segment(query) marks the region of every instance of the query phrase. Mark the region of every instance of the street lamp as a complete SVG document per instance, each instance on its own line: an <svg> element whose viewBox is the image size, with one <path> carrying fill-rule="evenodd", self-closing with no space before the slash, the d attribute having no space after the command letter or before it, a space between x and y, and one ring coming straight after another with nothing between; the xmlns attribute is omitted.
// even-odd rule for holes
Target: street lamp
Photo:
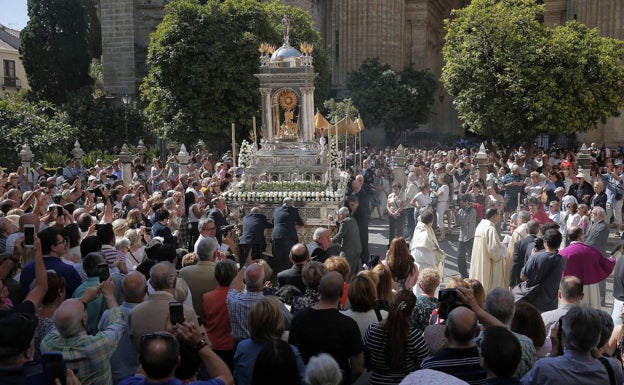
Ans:
<svg viewBox="0 0 624 385"><path fill-rule="evenodd" d="M125 143L128 143L128 108L132 100L132 97L127 94L121 98L124 105L125 113Z"/></svg>

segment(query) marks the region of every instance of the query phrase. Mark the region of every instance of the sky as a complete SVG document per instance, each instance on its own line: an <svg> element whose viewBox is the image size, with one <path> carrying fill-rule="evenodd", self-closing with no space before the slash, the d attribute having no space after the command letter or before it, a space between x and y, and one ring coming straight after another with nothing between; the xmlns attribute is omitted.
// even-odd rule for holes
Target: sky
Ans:
<svg viewBox="0 0 624 385"><path fill-rule="evenodd" d="M12 29L21 30L25 27L28 20L27 9L27 0L0 0L0 23Z"/></svg>

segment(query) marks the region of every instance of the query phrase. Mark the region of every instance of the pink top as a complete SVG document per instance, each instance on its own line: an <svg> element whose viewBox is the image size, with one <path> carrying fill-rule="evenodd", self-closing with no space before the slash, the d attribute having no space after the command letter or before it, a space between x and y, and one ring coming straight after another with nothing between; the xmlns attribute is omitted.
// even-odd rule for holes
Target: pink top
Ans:
<svg viewBox="0 0 624 385"><path fill-rule="evenodd" d="M563 271L563 276L573 275L579 278L586 285L598 283L606 279L611 273L615 267L616 261L614 257L604 258L601 252L597 249L580 242L574 241L570 245L559 251L559 254L567 259L566 267Z"/></svg>

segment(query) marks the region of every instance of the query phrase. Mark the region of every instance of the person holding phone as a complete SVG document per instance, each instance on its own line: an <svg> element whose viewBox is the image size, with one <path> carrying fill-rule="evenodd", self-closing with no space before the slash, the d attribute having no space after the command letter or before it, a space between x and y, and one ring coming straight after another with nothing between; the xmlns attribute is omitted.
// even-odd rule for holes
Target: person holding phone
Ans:
<svg viewBox="0 0 624 385"><path fill-rule="evenodd" d="M41 353L52 352L62 352L68 369L76 370L78 378L83 385L112 385L112 378L110 364L110 358L115 351L125 327L125 322L123 313L114 296L115 286L113 279L109 278L104 282L98 284L97 289L102 295L109 310L108 314L109 324L105 329L92 336L87 335L85 328L88 322L88 317L85 304L82 300L73 298L65 300L55 312L54 319L56 330L48 334L41 343Z"/></svg>
<svg viewBox="0 0 624 385"><path fill-rule="evenodd" d="M67 242L55 227L49 227L37 233L37 237L40 241L41 249L46 270L53 270L64 277L66 283L65 288L68 297L72 295L77 287L83 282L79 274L73 266L63 262L62 258L67 252ZM34 262L29 262L24 265L20 277L20 285L23 293L29 292L31 282L35 279L35 266ZM39 226L37 222L35 229Z"/></svg>
<svg viewBox="0 0 624 385"><path fill-rule="evenodd" d="M3 384L24 384L33 383L28 381L29 374L26 368L36 366L42 367L44 361L32 361L34 351L33 346L33 337L38 323L37 318L34 314L30 313L14 312L0 318L0 378ZM80 385L79 381L71 370L66 370L63 374L56 370L53 378L60 384L73 385ZM43 376L53 375L52 371L44 371ZM54 365L55 368L62 368L62 361L59 365ZM35 370L38 373L40 369Z"/></svg>

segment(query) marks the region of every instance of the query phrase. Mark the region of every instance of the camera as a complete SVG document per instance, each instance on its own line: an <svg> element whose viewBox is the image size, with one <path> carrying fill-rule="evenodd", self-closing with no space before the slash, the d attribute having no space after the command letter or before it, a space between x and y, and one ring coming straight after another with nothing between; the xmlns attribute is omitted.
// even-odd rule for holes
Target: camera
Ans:
<svg viewBox="0 0 624 385"><path fill-rule="evenodd" d="M86 191L90 192L90 193L94 194L95 197L103 197L102 191L101 190L101 186L97 186L97 187L87 189Z"/></svg>
<svg viewBox="0 0 624 385"><path fill-rule="evenodd" d="M221 231L223 237L226 237L229 233L229 232L233 230L237 226L229 224L231 225L225 225L220 227L220 231Z"/></svg>
<svg viewBox="0 0 624 385"><path fill-rule="evenodd" d="M454 287L449 289L443 289L439 291L438 298L439 305L438 312L438 316L443 319L446 319L451 310L458 306L461 303L456 289Z"/></svg>

